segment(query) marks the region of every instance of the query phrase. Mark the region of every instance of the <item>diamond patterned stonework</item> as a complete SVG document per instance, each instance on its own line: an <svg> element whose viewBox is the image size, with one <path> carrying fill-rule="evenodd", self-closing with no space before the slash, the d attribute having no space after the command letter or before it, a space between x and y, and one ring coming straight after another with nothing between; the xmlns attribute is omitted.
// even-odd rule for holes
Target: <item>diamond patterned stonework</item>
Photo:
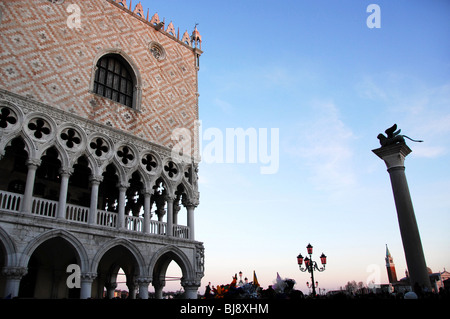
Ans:
<svg viewBox="0 0 450 319"><path fill-rule="evenodd" d="M153 286L156 298L162 299L167 267L173 260L181 268L184 297L196 299L204 272L204 244L195 239L194 210L199 202L197 153L190 155L172 153L172 132L176 129L187 129L195 138L198 118L198 78L201 38L196 27L190 38L186 30L180 40L179 31L172 22L168 26L155 14L150 18L139 1L123 0L91 0L87 1L49 0L0 1L0 248L0 298L114 298L119 268L125 272L128 298L149 298L149 285ZM73 288L64 271L69 266L79 270L80 286Z"/></svg>
<svg viewBox="0 0 450 319"><path fill-rule="evenodd" d="M68 27L71 14L67 12L70 2L33 1L18 0L0 2L0 8L3 15L0 27L0 87L13 92L112 127L135 135L150 141L167 146L171 143L171 132L178 127L183 127L193 131L194 121L198 119L197 96L197 74L196 57L202 52L191 47L185 39L183 43L173 35L174 29L172 22L168 31L156 30L153 24L142 17L142 5L138 5L134 13L118 2L105 0L83 1L75 2L79 7L81 25L80 29ZM141 77L142 96L136 111L121 104L94 94L92 89L93 77L96 62L105 52L119 52L131 58Z"/></svg>

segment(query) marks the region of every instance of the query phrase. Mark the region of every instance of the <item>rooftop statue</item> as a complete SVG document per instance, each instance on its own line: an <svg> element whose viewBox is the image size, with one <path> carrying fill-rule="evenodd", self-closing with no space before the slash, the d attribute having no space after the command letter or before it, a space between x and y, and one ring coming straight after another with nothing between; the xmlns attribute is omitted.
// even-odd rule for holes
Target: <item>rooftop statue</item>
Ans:
<svg viewBox="0 0 450 319"><path fill-rule="evenodd" d="M379 139L381 147L385 147L387 146L399 144L405 144L405 137L414 142L424 142L421 140L415 140L405 135L400 135L401 129L397 129L397 124L394 124L393 126L385 130L387 137L380 133L377 137Z"/></svg>

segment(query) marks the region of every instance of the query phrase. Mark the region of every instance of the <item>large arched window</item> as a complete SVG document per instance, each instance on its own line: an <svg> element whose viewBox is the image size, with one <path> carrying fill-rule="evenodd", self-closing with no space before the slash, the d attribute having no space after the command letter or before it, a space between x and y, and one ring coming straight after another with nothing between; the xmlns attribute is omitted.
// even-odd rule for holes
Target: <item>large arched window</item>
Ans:
<svg viewBox="0 0 450 319"><path fill-rule="evenodd" d="M127 106L133 109L133 103L135 91L136 83L134 72L126 60L121 56L117 54L107 54L100 58L97 63L93 88L93 92L100 95Z"/></svg>

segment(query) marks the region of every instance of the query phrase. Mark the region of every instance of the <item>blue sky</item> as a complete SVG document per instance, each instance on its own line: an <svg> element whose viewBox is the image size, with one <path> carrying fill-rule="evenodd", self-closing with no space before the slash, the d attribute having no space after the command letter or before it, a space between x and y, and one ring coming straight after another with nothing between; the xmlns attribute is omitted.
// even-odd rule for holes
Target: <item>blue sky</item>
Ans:
<svg viewBox="0 0 450 319"><path fill-rule="evenodd" d="M328 257L327 271L316 275L320 287L329 290L337 289L352 280L366 282L368 278L380 283L388 283L384 260L386 243L394 258L398 277L403 277L406 266L389 177L385 164L370 151L379 146L376 136L395 122L407 136L426 141L422 144L407 142L414 152L406 158L406 172L428 266L435 272L450 268L450 236L448 230L450 219L450 33L450 2L443 0L421 1L290 1L169 1L142 1L143 7L173 23L183 33L186 29L191 32L196 22L203 39L199 73L200 111L203 132L209 128L217 128L225 133L226 128L279 128L279 170L273 175L260 174L261 163L200 163L200 205L196 210L196 239L205 243L206 267L201 292L209 281L215 284L230 283L232 275L240 271L250 278L255 269L259 281L265 288L275 280L276 274L297 280L296 288L307 292L308 275L299 271L295 260L298 253L306 254L306 245L310 242L314 247L316 260L323 251ZM381 28L368 28L366 7L374 2L381 8ZM171 265L169 275L177 275L179 270Z"/></svg>

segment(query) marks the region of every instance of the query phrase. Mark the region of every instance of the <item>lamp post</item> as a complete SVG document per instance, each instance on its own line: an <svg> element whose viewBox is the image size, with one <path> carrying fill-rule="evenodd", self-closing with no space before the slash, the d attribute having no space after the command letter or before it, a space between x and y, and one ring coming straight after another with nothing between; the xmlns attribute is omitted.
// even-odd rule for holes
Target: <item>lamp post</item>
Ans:
<svg viewBox="0 0 450 319"><path fill-rule="evenodd" d="M319 287L318 286L318 282L314 280L314 270L321 272L325 271L326 259L327 257L322 253L320 257L321 262L323 267L319 268L317 263L314 261L312 259L313 246L309 243L307 247L307 252L309 256L304 258L300 253L297 257L297 261L299 266L299 269L303 272L304 272L308 271L311 275L311 287L307 281L307 285L309 289L310 286L312 289L313 296L316 296L316 292L315 288ZM305 268L302 267L303 261L305 262Z"/></svg>

